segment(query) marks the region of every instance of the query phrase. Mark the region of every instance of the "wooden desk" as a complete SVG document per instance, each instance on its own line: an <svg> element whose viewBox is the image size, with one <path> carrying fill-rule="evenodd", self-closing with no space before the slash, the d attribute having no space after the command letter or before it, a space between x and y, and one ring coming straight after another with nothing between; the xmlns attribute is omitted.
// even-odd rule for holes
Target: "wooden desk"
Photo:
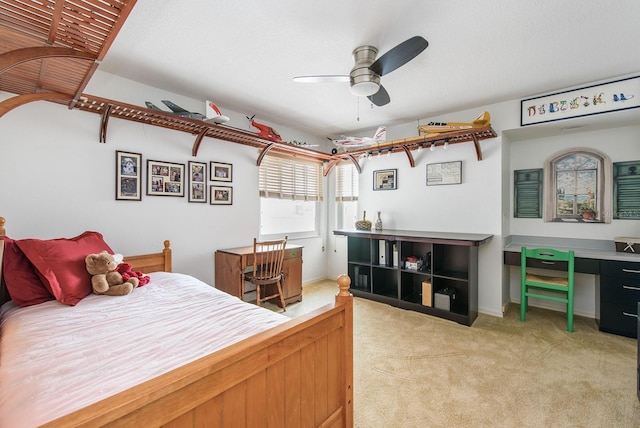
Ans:
<svg viewBox="0 0 640 428"><path fill-rule="evenodd" d="M595 295L596 318L600 331L634 338L638 336L638 301L640 301L640 255L636 254L617 252L613 240L601 240L529 236L512 236L507 239L507 244L504 248L504 265L520 266L520 253L522 245L532 248L553 248L565 251L571 249L575 251L575 272L595 275L596 282ZM541 264L538 260L528 266L544 269L549 269L548 265Z"/></svg>
<svg viewBox="0 0 640 428"><path fill-rule="evenodd" d="M216 250L215 255L215 287L218 289L238 297L242 299L244 295L244 274L249 266L253 266L253 246ZM282 286L283 286L284 299L287 304L293 302L302 300L302 252L303 246L287 244L285 251L283 266L284 277Z"/></svg>

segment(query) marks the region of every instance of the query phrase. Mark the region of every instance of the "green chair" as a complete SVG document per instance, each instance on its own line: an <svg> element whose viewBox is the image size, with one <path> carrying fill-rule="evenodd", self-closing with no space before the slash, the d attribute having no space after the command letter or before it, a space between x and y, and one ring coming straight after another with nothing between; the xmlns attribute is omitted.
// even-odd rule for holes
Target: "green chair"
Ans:
<svg viewBox="0 0 640 428"><path fill-rule="evenodd" d="M521 249L521 295L520 320L524 323L528 306L528 298L531 297L566 303L567 307L567 332L573 332L574 290L574 250L562 251L545 248L527 249L524 245ZM527 273L527 260L539 260L539 265L543 265L547 268L567 272L567 276L556 277ZM555 295L539 294L544 290L555 293Z"/></svg>

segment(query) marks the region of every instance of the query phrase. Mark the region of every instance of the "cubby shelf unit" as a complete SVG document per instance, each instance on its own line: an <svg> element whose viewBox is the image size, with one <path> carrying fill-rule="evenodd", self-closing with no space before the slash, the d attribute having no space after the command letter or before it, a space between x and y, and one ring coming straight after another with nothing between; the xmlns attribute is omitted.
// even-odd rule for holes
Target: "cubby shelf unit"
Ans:
<svg viewBox="0 0 640 428"><path fill-rule="evenodd" d="M343 235L347 237L347 254L348 273L351 278L351 292L357 296L386 303L395 306L424 313L457 322L470 327L478 316L478 248L490 239L493 235L392 230L372 231L350 230L335 230L334 235ZM436 297L445 296L445 290L451 293L447 309L435 306ZM408 259L419 259L418 265L411 268L405 264ZM423 290L430 294L423 297Z"/></svg>

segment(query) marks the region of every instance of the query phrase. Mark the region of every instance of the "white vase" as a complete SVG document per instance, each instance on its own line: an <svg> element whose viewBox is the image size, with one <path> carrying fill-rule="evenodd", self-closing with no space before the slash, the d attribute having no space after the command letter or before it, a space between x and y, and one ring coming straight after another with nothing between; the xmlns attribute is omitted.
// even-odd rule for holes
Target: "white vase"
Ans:
<svg viewBox="0 0 640 428"><path fill-rule="evenodd" d="M381 212L379 210L377 213L377 219L375 225L375 229L378 230L382 230L383 226L382 225L382 221L380 216Z"/></svg>

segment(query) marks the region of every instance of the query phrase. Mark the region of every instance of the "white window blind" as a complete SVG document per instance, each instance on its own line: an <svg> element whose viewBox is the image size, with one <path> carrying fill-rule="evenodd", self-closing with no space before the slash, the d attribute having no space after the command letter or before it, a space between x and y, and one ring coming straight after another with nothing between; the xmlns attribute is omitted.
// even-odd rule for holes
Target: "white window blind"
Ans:
<svg viewBox="0 0 640 428"><path fill-rule="evenodd" d="M312 201L323 201L322 186L322 164L318 162L300 160L296 159L276 156L266 156L261 162L259 174L259 189L261 197L268 198L286 199Z"/></svg>
<svg viewBox="0 0 640 428"><path fill-rule="evenodd" d="M340 202L347 201L358 201L358 173L353 163L349 162L350 163L342 163L336 166L336 201Z"/></svg>

